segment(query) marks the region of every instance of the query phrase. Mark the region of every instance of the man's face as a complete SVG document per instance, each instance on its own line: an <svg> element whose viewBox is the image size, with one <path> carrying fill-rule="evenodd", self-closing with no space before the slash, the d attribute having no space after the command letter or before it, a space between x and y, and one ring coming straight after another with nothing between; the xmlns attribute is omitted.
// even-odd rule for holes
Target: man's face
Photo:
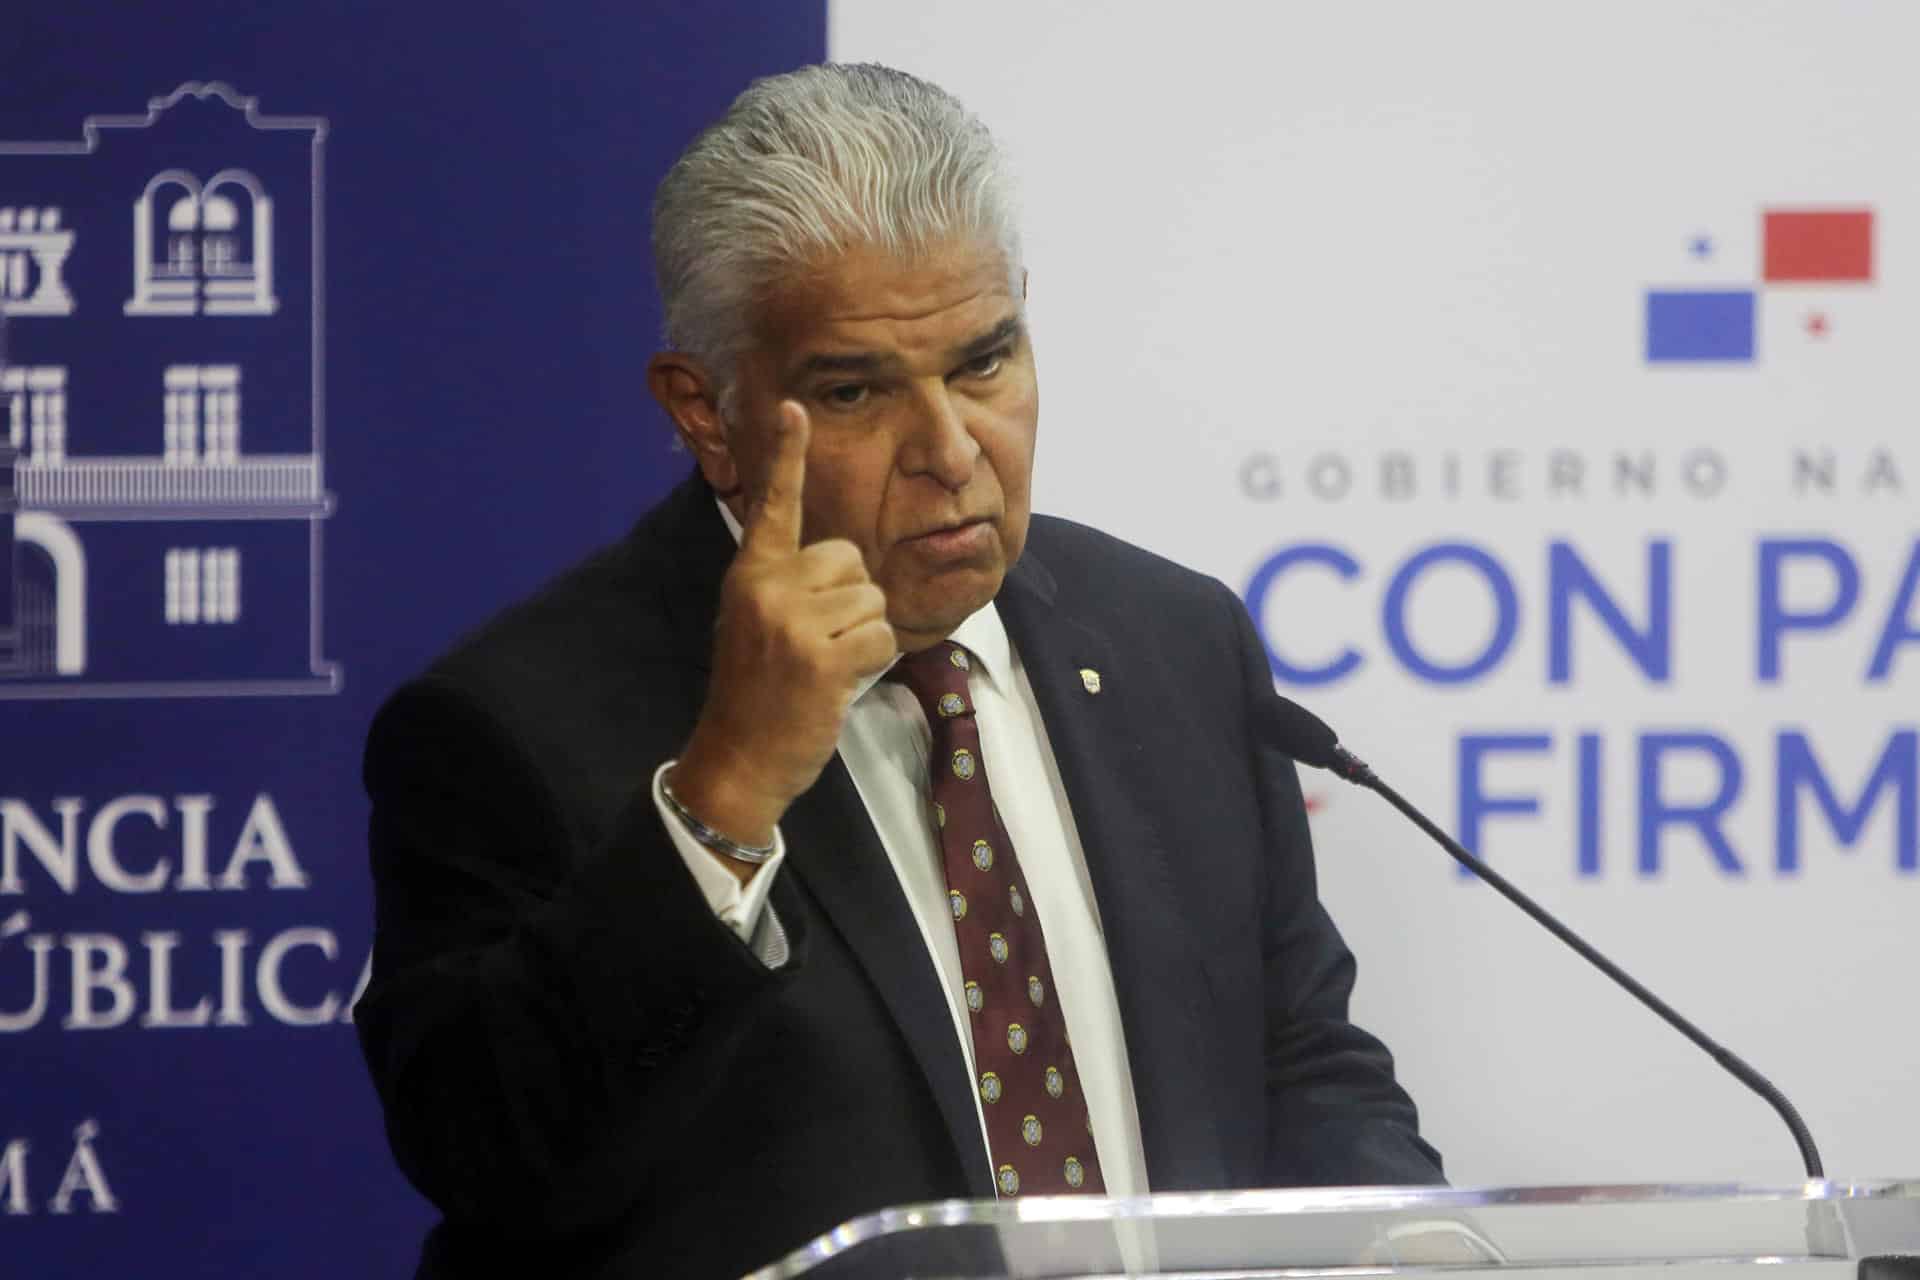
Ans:
<svg viewBox="0 0 1920 1280"><path fill-rule="evenodd" d="M804 542L843 537L861 550L869 575L887 596L889 620L904 651L932 645L992 598L1026 542L1038 400L1033 354L1003 253L962 240L911 262L872 248L851 251L788 282L760 310L753 346L738 365L737 400L727 443L747 498L762 493L779 402L790 398L804 406L812 425L804 487Z"/></svg>

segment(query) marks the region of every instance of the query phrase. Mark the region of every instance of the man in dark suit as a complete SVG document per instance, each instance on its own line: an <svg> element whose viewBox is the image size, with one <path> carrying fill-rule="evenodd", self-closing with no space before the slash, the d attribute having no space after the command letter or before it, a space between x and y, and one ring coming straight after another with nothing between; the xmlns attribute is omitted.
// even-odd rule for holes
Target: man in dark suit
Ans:
<svg viewBox="0 0 1920 1280"><path fill-rule="evenodd" d="M444 1211L422 1274L737 1274L848 1218L891 1203L1079 1189L1112 1192L1438 1180L1439 1167L1381 1045L1346 1021L1354 963L1318 902L1304 809L1291 763L1257 738L1253 706L1273 696L1264 653L1238 601L1221 585L1076 524L1028 515L1038 396L1018 247L992 141L950 96L896 71L822 67L758 83L681 158L655 205L655 244L673 349L654 358L649 381L699 468L628 536L473 635L382 709L367 750L378 924L373 982L355 1013L401 1167Z"/></svg>

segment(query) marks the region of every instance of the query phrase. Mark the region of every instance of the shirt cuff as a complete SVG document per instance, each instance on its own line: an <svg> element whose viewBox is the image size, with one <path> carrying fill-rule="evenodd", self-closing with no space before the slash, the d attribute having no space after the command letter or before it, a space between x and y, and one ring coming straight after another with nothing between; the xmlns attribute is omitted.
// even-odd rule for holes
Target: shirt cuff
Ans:
<svg viewBox="0 0 1920 1280"><path fill-rule="evenodd" d="M699 843L667 805L663 793L664 777L676 762L670 759L656 770L652 783L653 800L666 830L716 917L745 942L751 943L767 901L775 875L785 855L783 838L776 825L773 838L774 852L743 884L718 861L719 856Z"/></svg>

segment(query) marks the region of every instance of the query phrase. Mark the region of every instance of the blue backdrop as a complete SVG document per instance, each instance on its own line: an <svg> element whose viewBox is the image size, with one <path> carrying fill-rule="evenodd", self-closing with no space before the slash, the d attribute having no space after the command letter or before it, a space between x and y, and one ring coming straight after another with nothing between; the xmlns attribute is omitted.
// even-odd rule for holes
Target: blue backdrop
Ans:
<svg viewBox="0 0 1920 1280"><path fill-rule="evenodd" d="M0 302L8 313L8 372L0 377L0 1192L0 1256L17 1276L404 1276L432 1212L393 1171L345 1012L366 965L371 929L357 756L379 700L462 631L594 545L617 536L687 466L645 393L642 370L660 325L647 261L647 202L667 162L750 78L824 56L824 5L568 3L483 5L67 3L17 7L0 26Z"/></svg>

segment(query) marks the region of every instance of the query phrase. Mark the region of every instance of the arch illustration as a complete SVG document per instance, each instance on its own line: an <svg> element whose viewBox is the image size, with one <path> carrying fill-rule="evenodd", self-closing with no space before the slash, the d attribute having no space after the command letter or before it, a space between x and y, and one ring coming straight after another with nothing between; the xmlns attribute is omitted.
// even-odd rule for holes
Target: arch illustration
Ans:
<svg viewBox="0 0 1920 1280"><path fill-rule="evenodd" d="M216 174L205 186L202 197L204 239L202 246L204 309L208 314L271 314L278 308L272 285L272 202L256 177L243 169L226 169ZM244 193L244 212L222 189Z"/></svg>
<svg viewBox="0 0 1920 1280"><path fill-rule="evenodd" d="M229 168L218 172L205 186L205 193L211 195L223 186L234 185L242 187L254 204L267 200L265 190L257 178L246 170Z"/></svg>
<svg viewBox="0 0 1920 1280"><path fill-rule="evenodd" d="M69 525L64 521L42 512L22 512L15 515L15 536L18 541L34 544L48 555L54 565L55 669L59 675L82 675L86 664L86 566L84 549Z"/></svg>
<svg viewBox="0 0 1920 1280"><path fill-rule="evenodd" d="M197 237L202 189L195 175L180 169L168 169L152 177L134 205L133 295L123 306L128 315L178 315L195 313L198 306L197 254L176 253L175 246L191 247ZM162 191L172 186L184 192L157 211L164 221L166 250L156 261L156 203Z"/></svg>

